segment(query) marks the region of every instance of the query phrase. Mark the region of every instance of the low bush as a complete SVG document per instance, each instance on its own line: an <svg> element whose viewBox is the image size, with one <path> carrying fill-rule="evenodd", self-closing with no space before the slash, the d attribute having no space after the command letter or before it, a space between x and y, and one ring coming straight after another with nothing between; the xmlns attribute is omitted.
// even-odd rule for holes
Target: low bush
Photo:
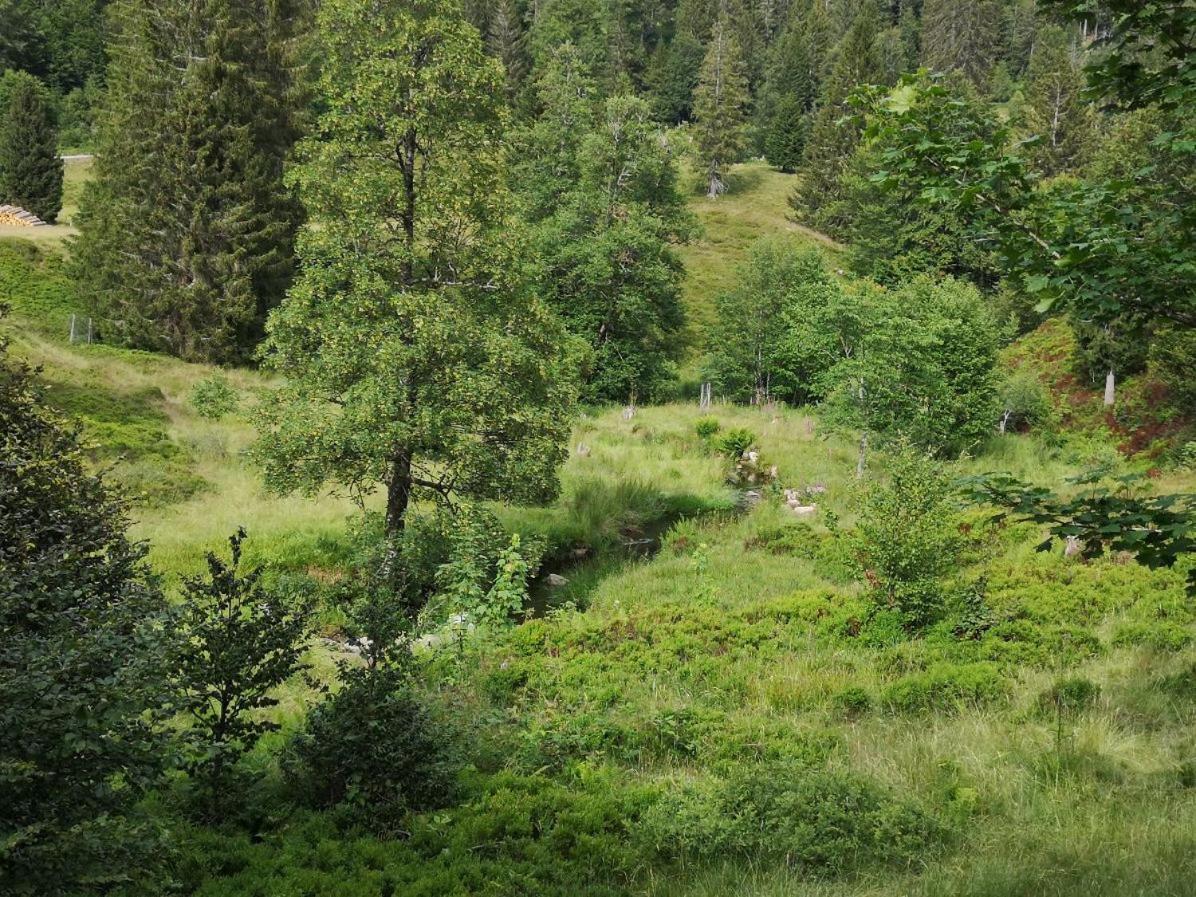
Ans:
<svg viewBox="0 0 1196 897"><path fill-rule="evenodd" d="M341 807L366 826L386 831L397 829L408 812L445 805L451 799L453 780L444 733L412 691L408 670L401 665L392 663L374 668L343 668L341 688L310 712L304 728L291 739L281 765L294 794L305 804L318 808Z"/></svg>
<svg viewBox="0 0 1196 897"><path fill-rule="evenodd" d="M240 402L240 397L227 378L221 374L217 373L195 384L190 395L190 403L197 414L205 419L218 420L236 411Z"/></svg>
<svg viewBox="0 0 1196 897"><path fill-rule="evenodd" d="M717 418L713 416L705 416L700 418L696 421L694 429L698 437L704 440L708 440L720 431L721 425Z"/></svg>
<svg viewBox="0 0 1196 897"><path fill-rule="evenodd" d="M994 664L986 663L967 664L936 664L925 672L903 677L886 688L881 701L890 709L896 712L949 711L964 705L976 706L993 702L1004 695L1008 686L1007 679Z"/></svg>
<svg viewBox="0 0 1196 897"><path fill-rule="evenodd" d="M870 864L911 865L925 859L946 834L940 825L917 807L893 798L871 782L855 776L783 765L743 766L727 779L700 779L669 790L644 816L644 833L658 853L670 857L690 857L705 859L783 860L788 866L816 874L839 875Z"/></svg>
<svg viewBox="0 0 1196 897"><path fill-rule="evenodd" d="M714 449L720 454L733 459L739 459L755 445L757 440L755 434L745 428L735 428L726 431L713 440Z"/></svg>

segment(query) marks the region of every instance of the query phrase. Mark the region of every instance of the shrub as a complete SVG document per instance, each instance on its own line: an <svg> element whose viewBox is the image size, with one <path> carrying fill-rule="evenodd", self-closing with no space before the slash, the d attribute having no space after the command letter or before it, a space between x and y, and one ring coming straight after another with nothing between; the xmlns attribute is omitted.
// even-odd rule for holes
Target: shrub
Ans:
<svg viewBox="0 0 1196 897"><path fill-rule="evenodd" d="M879 863L906 864L921 858L943 838L942 828L918 808L892 798L871 782L854 776L781 765L743 767L727 780L699 780L668 791L644 816L645 834L659 853L674 857L773 859L784 858L789 865L814 873L843 874L860 866Z"/></svg>
<svg viewBox="0 0 1196 897"><path fill-rule="evenodd" d="M412 691L409 672L403 664L391 662L372 668L341 668L341 688L311 712L302 731L292 738L283 761L284 773L297 796L310 805L323 808L342 806L370 827L392 831L410 811L443 806L452 794L452 777L446 757L445 738Z"/></svg>
<svg viewBox="0 0 1196 897"><path fill-rule="evenodd" d="M218 420L235 411L239 405L239 395L225 376L221 374L214 374L194 385L190 397L190 402L197 414L206 419Z"/></svg>
<svg viewBox="0 0 1196 897"><path fill-rule="evenodd" d="M980 705L992 702L1002 696L1006 689L1005 679L995 665L988 663L968 664L938 664L924 672L905 677L891 684L883 693L883 702L891 709L898 712L916 712L930 710L950 711L960 705Z"/></svg>
<svg viewBox="0 0 1196 897"><path fill-rule="evenodd" d="M1029 370L1018 370L1006 376L1000 388L1000 402L1002 410L1002 432L1027 430L1050 424L1054 419L1055 415L1049 394L1036 375Z"/></svg>
<svg viewBox="0 0 1196 897"><path fill-rule="evenodd" d="M953 569L962 544L957 518L952 506L950 485L941 464L905 445L892 458L889 481L871 480L855 497L860 516L856 529L848 535L849 545L878 602L901 611L912 626L926 624L940 612L943 600L940 579Z"/></svg>
<svg viewBox="0 0 1196 897"><path fill-rule="evenodd" d="M745 428L734 428L727 431L714 440L714 447L718 453L734 459L739 459L756 444L756 437L751 431Z"/></svg>
<svg viewBox="0 0 1196 897"><path fill-rule="evenodd" d="M1099 698L1101 691L1100 686L1085 677L1072 677L1059 680L1039 696L1039 707L1044 711L1048 711L1053 714L1078 714L1091 708Z"/></svg>
<svg viewBox="0 0 1196 897"><path fill-rule="evenodd" d="M705 416L698 419L695 425L695 431L699 438L705 440L709 439L720 431L721 425L717 418L710 416Z"/></svg>
<svg viewBox="0 0 1196 897"><path fill-rule="evenodd" d="M833 698L833 704L837 710L849 716L860 715L869 711L872 706L872 697L866 690L858 686L850 686L837 693Z"/></svg>

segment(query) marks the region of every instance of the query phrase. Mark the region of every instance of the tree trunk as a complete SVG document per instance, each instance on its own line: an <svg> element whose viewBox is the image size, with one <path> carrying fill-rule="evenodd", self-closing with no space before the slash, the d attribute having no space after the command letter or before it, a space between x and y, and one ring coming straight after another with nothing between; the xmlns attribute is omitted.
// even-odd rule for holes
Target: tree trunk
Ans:
<svg viewBox="0 0 1196 897"><path fill-rule="evenodd" d="M399 540L405 527L405 520L412 492L411 461L410 454L403 450L394 457L391 473L387 486L387 497L385 521L385 535L386 547L379 573L379 577L382 582L388 582L394 574L399 553Z"/></svg>
<svg viewBox="0 0 1196 897"><path fill-rule="evenodd" d="M1110 407L1115 404L1115 394L1116 390L1115 383L1115 372L1111 367L1107 374L1104 393L1104 405Z"/></svg>
<svg viewBox="0 0 1196 897"><path fill-rule="evenodd" d="M858 453L856 473L856 478L862 478L866 468L866 463L868 444L868 435L866 431L861 434Z"/></svg>

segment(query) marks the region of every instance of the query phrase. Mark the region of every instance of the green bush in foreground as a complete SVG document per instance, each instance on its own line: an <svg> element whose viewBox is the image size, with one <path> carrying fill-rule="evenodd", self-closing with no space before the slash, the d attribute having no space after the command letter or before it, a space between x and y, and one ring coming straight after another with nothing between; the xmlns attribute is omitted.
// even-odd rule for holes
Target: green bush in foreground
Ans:
<svg viewBox="0 0 1196 897"><path fill-rule="evenodd" d="M700 780L669 791L644 816L646 835L660 853L670 856L783 860L787 865L817 874L842 874L868 864L913 865L925 858L946 835L940 824L914 806L897 800L866 780L844 774L796 769L784 765L742 768L726 780Z"/></svg>

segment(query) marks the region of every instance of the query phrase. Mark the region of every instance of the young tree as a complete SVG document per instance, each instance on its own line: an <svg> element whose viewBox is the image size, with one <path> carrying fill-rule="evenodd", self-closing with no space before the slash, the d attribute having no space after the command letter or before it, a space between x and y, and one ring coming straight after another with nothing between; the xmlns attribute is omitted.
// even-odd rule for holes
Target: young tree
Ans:
<svg viewBox="0 0 1196 897"><path fill-rule="evenodd" d="M1025 101L1026 131L1039 139L1031 152L1031 160L1046 176L1076 169L1082 162L1095 134L1095 112L1083 93L1085 85L1079 50L1074 38L1064 29L1057 26L1046 26L1039 31L1028 69Z"/></svg>
<svg viewBox="0 0 1196 897"><path fill-rule="evenodd" d="M889 440L901 437L924 451L952 457L984 440L995 431L999 414L996 365L1000 331L987 305L971 284L922 276L896 290L877 294L869 326L864 329L850 357L846 357L825 375L830 387L827 415L853 427Z"/></svg>
<svg viewBox="0 0 1196 897"><path fill-rule="evenodd" d="M709 339L708 375L719 394L737 401L761 400L771 397L798 402L809 393L794 367L785 337L787 314L793 307L795 296L801 289L827 283L829 279L820 254L814 250L800 250L791 239L763 238L753 246L749 261L740 269L736 287L716 297L717 320Z"/></svg>
<svg viewBox="0 0 1196 897"><path fill-rule="evenodd" d="M193 723L185 737L189 748L188 768L202 783L209 817L218 818L226 805L235 763L251 750L264 733L278 730L279 724L261 717L260 711L279 704L272 692L305 666L301 660L312 605L289 606L264 588L260 566L243 575L239 571L245 531L241 529L229 539L232 560L228 564L209 551L207 555L208 576L184 579L182 612L177 624L180 638L171 666L172 683L179 696L179 708Z"/></svg>
<svg viewBox="0 0 1196 897"><path fill-rule="evenodd" d="M301 277L270 319L264 357L288 382L264 410L259 453L271 488L315 492L332 482L361 497L384 485L387 550L382 573L398 575L398 543L413 498L422 495L445 499L454 494L519 501L541 500L554 494L570 422L577 375L572 343L558 323L522 282L509 194L502 186L502 74L452 0L327 0L318 11L320 115L312 135L302 143L293 176L311 221L300 237Z"/></svg>
<svg viewBox="0 0 1196 897"><path fill-rule="evenodd" d="M684 314L680 299L681 263L670 243L687 235L691 224L677 185L676 165L669 144L653 121L646 101L630 97L615 97L605 102L599 124L581 143L576 161L577 180L551 216L538 227L539 279L543 292L571 330L589 345L593 354L585 378L584 397L593 401L624 401L655 396L671 374L671 363L681 354Z"/></svg>
<svg viewBox="0 0 1196 897"><path fill-rule="evenodd" d="M727 188L724 178L729 165L739 160L745 148L746 110L749 102L748 85L740 50L724 15L715 21L695 92L693 110L697 123L696 141L708 185L707 195L713 199L725 192Z"/></svg>
<svg viewBox="0 0 1196 897"><path fill-rule="evenodd" d="M62 204L63 178L63 163L58 154L58 135L44 89L34 76L19 72L4 73L1 92L7 100L0 113L0 202L16 205L51 223L55 221Z"/></svg>
<svg viewBox="0 0 1196 897"><path fill-rule="evenodd" d="M117 0L112 7L111 67L93 180L84 191L79 219L82 233L73 250L75 268L108 337L130 345L165 351L190 360L243 361L251 357L269 308L277 304L291 279L298 206L282 183L282 167L297 134L294 31L302 24L301 0L164 0Z"/></svg>
<svg viewBox="0 0 1196 897"><path fill-rule="evenodd" d="M0 633L0 892L20 896L91 893L111 886L143 884L158 868L159 837L150 827L141 823L133 807L157 778L167 751L155 728L166 702L163 625L167 616L166 601L144 562L145 547L127 540L125 507L87 467L76 432L48 410L32 371L8 360L0 340Z"/></svg>

